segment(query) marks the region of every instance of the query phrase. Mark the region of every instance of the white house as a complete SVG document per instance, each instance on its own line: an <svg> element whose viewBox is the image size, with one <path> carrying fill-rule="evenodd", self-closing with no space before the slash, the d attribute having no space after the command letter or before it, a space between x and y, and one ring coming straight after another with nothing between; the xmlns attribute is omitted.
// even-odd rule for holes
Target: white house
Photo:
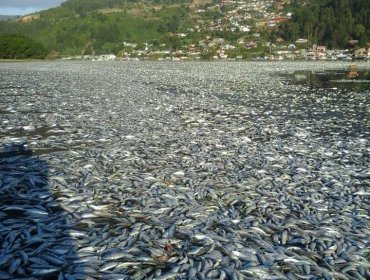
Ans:
<svg viewBox="0 0 370 280"><path fill-rule="evenodd" d="M117 57L113 54L102 54L104 55L100 55L98 58L98 61L112 61L116 60Z"/></svg>

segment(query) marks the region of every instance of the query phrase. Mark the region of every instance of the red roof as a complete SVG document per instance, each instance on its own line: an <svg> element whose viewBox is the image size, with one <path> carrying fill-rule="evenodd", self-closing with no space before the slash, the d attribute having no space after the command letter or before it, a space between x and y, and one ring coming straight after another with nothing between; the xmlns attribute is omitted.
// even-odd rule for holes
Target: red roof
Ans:
<svg viewBox="0 0 370 280"><path fill-rule="evenodd" d="M289 21L289 18L287 17L279 16L281 17L276 17L271 20L275 22L277 23Z"/></svg>

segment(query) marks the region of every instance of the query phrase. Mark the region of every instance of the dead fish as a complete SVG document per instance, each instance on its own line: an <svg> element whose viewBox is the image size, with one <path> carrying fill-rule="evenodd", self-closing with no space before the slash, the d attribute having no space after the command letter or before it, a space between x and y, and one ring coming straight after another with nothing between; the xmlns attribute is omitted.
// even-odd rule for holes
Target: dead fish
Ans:
<svg viewBox="0 0 370 280"><path fill-rule="evenodd" d="M319 62L298 63L282 62L269 64L205 63L170 64L166 63L89 64L77 62L57 64L51 62L1 65L0 110L0 278L115 279L209 279L317 279L368 279L369 271L366 260L369 243L369 197L364 186L368 183L369 130L368 91L362 84L340 85L325 87L327 81L311 73L319 66L329 71L340 66ZM292 80L303 72L310 77L310 84Z"/></svg>

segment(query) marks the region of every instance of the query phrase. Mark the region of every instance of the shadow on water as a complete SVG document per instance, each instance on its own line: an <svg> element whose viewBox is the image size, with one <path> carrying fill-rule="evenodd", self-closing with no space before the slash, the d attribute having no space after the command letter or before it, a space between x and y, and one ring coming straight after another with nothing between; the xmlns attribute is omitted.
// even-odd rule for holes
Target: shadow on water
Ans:
<svg viewBox="0 0 370 280"><path fill-rule="evenodd" d="M349 78L348 76L349 70L337 69L339 70L327 70L305 71L295 71L291 76L290 83L297 84L301 84L306 85L313 89L318 88L324 89L325 88L336 89L340 91L347 92L351 91L360 92L365 91L370 89L370 70L359 70L357 78Z"/></svg>
<svg viewBox="0 0 370 280"><path fill-rule="evenodd" d="M75 279L72 275L75 269L73 265L77 259L75 240L69 235L70 223L70 214L65 211L53 196L48 178L50 173L48 163L38 157L24 144L12 144L0 147L0 279ZM68 277L70 273L72 278Z"/></svg>
<svg viewBox="0 0 370 280"><path fill-rule="evenodd" d="M295 119L308 120L312 123L317 123L315 133L322 136L329 135L334 135L368 137L369 126L366 121L369 117L368 104L370 89L370 70L367 69L358 71L358 76L354 79L348 76L349 71L344 69L330 70L325 69L312 71L296 71L292 74L287 75L283 75L285 84L288 85L292 93L291 97L295 100L294 104L286 104L287 115Z"/></svg>

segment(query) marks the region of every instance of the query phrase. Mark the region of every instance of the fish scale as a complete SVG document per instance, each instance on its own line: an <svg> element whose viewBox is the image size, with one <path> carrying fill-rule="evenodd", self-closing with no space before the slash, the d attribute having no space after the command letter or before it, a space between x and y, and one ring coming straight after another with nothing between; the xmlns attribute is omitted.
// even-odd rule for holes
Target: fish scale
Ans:
<svg viewBox="0 0 370 280"><path fill-rule="evenodd" d="M0 250L0 270L14 278L47 277L62 279L189 279L196 277L203 279L313 279L322 277L339 279L370 278L366 249L369 245L368 178L369 131L368 120L369 89L362 84L346 84L338 91L325 87L328 82L311 73L319 66L326 69L330 77L331 69L346 66L342 63L291 62L264 64L254 62L242 63L106 63L33 62L22 64L0 64L5 84L14 83L14 93L30 93L13 100L8 89L0 89L0 108L7 108L0 121L0 146L20 144L33 151L0 158L0 240L4 240ZM308 77L314 83L306 84L294 80L295 72ZM24 128L22 133L14 134L13 127ZM32 103L33 113L22 112ZM48 98L35 92L49 92ZM29 88L19 88L26 83Z"/></svg>

